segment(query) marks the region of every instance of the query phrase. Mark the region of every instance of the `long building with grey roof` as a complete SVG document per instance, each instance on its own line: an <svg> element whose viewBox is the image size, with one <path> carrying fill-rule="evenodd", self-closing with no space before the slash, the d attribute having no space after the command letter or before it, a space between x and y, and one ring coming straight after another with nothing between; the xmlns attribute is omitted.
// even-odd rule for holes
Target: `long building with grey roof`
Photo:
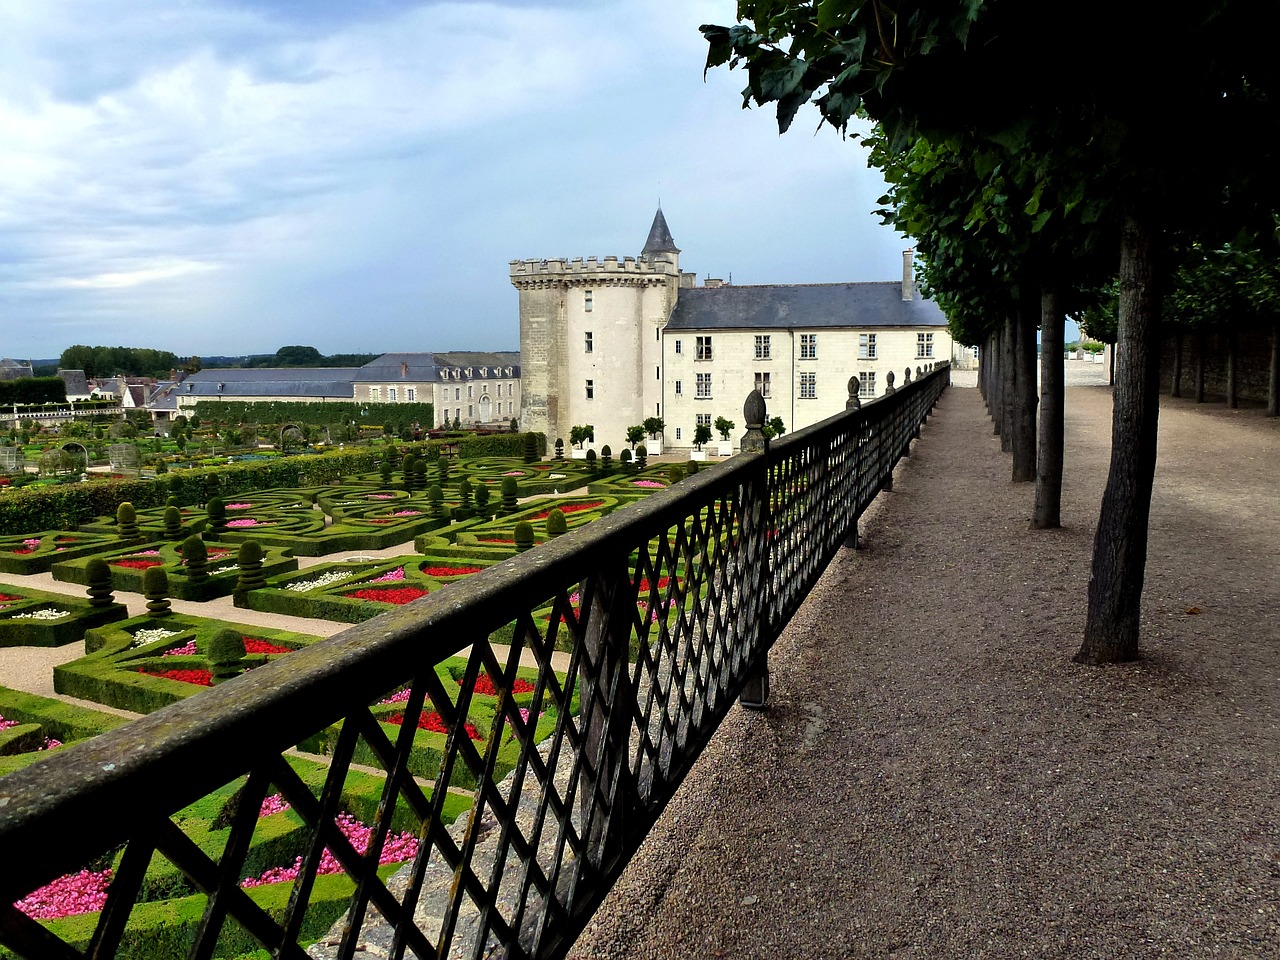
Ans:
<svg viewBox="0 0 1280 960"><path fill-rule="evenodd" d="M518 291L525 404L521 422L525 429L546 431L549 441L568 439L572 426L590 424L595 428L595 445L622 449L628 428L656 416L666 423L660 443L679 449L691 448L698 425L713 426L719 417L734 422L733 448L743 432L742 406L753 388L765 395L770 417L779 416L788 430L810 425L844 409L850 377L857 378L864 400L882 396L890 371L898 382L935 362L952 358L953 345L942 310L915 289L910 251L905 252L902 280L861 283L735 285L708 279L699 287L696 274L680 270L679 251L660 208L639 256L511 261L509 278Z"/></svg>

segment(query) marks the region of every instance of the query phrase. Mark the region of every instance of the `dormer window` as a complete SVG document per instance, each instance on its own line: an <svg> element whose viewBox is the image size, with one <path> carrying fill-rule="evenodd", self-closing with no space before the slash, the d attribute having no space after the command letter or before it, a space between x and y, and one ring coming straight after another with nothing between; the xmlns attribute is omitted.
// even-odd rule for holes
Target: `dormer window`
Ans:
<svg viewBox="0 0 1280 960"><path fill-rule="evenodd" d="M479 374L481 378L487 378L487 367L483 366L479 368Z"/></svg>
<svg viewBox="0 0 1280 960"><path fill-rule="evenodd" d="M473 374L473 368L469 367L465 369L465 374L468 379L472 378Z"/></svg>

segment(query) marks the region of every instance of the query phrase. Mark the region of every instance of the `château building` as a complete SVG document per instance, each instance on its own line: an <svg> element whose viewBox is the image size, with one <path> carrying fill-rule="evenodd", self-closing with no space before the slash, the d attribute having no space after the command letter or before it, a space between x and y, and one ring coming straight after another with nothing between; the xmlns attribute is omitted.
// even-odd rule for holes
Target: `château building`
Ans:
<svg viewBox="0 0 1280 960"><path fill-rule="evenodd" d="M593 424L596 445L623 449L627 428L653 416L665 420L664 443L667 448L689 449L697 424L713 425L718 416L735 422L734 444L743 433L742 403L753 388L764 394L770 417L780 416L789 431L810 425L844 409L850 376L860 378L863 400L882 396L890 370L900 386L907 371L952 358L953 344L941 309L915 289L910 250L905 253L901 281L786 285L737 285L707 278L700 286L694 273L681 270L678 250L660 208L639 256L511 261L510 280L518 291L523 398L521 428L546 432L549 443L568 439L573 425Z"/></svg>

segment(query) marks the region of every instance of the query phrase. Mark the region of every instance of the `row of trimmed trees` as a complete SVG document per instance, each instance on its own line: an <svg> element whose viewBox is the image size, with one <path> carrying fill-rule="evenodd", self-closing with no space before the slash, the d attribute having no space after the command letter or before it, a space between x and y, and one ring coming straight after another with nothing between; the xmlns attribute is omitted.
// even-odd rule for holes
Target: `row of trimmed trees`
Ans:
<svg viewBox="0 0 1280 960"><path fill-rule="evenodd" d="M890 187L883 216L920 243L926 288L945 308L958 341L986 345L983 379L1002 442L1012 453L1013 479L1036 483L1035 527L1060 524L1063 427L1063 319L1066 314L1107 314L1107 289L1117 290L1114 338L1117 345L1111 460L1095 540L1084 641L1075 659L1090 664L1137 658L1151 491L1155 471L1162 319L1179 274L1198 267L1207 299L1228 293L1205 252L1256 250L1259 262L1276 262L1280 181L1275 176L1280 64L1268 41L1280 12L1230 0L1215 0L1177 11L1131 0L1054 24L1035 6L967 0L904 0L890 7L877 0L743 1L736 26L704 26L709 66L743 67L749 76L743 105L774 103L783 132L806 102L818 106L825 121L844 133L855 116L872 119L871 163L882 170ZM1180 141L1188 119L1223 140ZM1042 401L1036 407L1036 328L1040 328ZM1251 303L1274 311L1275 302L1256 296Z"/></svg>

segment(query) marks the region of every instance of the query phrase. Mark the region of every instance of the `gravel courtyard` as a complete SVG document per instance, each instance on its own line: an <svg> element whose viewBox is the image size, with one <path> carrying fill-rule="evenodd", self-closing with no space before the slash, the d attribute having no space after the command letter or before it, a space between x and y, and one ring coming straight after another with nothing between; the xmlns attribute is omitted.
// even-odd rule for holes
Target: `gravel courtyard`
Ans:
<svg viewBox="0 0 1280 960"><path fill-rule="evenodd" d="M574 957L1274 958L1280 954L1280 488L1280 423L1249 412L1162 398L1160 445L1144 603L1143 661L1099 670L1071 663L1082 634L1091 547L1109 452L1111 404L1105 366L1078 365L1068 393L1064 530L1031 532L1032 486L1014 484L976 389L951 388L894 482L863 521L866 550L841 552L772 654L773 706L763 715L735 709L574 951Z"/></svg>

